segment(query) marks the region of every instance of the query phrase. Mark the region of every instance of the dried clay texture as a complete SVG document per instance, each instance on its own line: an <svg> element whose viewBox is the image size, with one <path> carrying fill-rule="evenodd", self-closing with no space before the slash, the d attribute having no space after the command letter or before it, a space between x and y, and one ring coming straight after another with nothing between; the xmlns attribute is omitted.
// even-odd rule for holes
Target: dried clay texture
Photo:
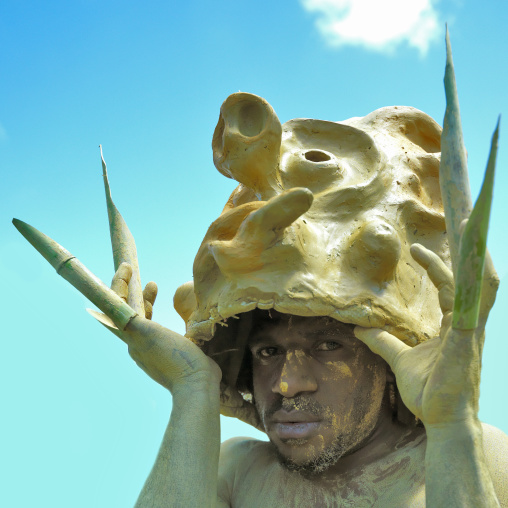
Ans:
<svg viewBox="0 0 508 508"><path fill-rule="evenodd" d="M335 122L307 119L295 119L281 125L271 106L261 97L245 93L230 95L223 105L213 139L214 164L221 173L239 182L218 219L211 224L194 261L194 281L180 286L175 295L175 307L186 323L188 337L201 344L212 339L217 327L231 317L257 308L304 316L330 316L342 322L384 328L411 346L439 333L441 317L436 290L423 269L414 260L408 250L413 243L419 243L435 252L450 266L449 252L439 182L440 139L441 129L433 119L419 110L408 107L384 107L364 117Z"/></svg>

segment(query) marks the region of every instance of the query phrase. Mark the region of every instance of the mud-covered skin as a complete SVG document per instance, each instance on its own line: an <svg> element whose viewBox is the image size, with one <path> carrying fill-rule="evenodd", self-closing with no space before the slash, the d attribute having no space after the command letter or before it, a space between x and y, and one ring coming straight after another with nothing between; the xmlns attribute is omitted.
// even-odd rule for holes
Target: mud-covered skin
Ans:
<svg viewBox="0 0 508 508"><path fill-rule="evenodd" d="M330 318L308 318L272 313L273 319L266 313L267 318L256 324L249 340L249 349L252 355L254 396L255 405L263 426L270 440L284 459L295 468L321 457L339 457L365 445L369 437L385 417L391 419L391 411L381 411L386 385L387 365L379 356L374 354L354 336L352 327L340 324Z"/></svg>
<svg viewBox="0 0 508 508"><path fill-rule="evenodd" d="M423 463L425 452L425 434L422 428L407 430L400 426L396 431L397 439L392 449L378 446L376 460L367 461L364 453L353 454L343 459L343 468L333 476L329 475L326 479L305 479L297 473L288 471L281 466L271 444L259 441L240 438L236 438L223 443L219 468L219 497L225 501L224 506L258 508L269 506L300 507L370 507L374 506L396 508L408 507L421 508L425 507L425 492Z"/></svg>
<svg viewBox="0 0 508 508"><path fill-rule="evenodd" d="M384 389L388 372L386 363L353 335L352 327L339 324L328 318L304 318L273 313L255 324L248 343L253 359L253 383L255 404L270 443L238 438L222 444L219 472L218 495L229 507L281 506L288 507L378 506L383 507L425 507L425 469L427 436L424 428L405 426L393 418L393 411ZM505 458L497 456L502 449L506 450L507 437L490 427L486 433L487 467L502 507L506 496L503 479L506 469ZM336 462L323 469L313 473L310 464L319 464L319 458L339 440L341 447L335 458ZM311 422L308 428L301 430L301 422ZM289 439L291 432L296 432L298 439ZM462 469L458 463L453 466L457 473Z"/></svg>
<svg viewBox="0 0 508 508"><path fill-rule="evenodd" d="M344 459L344 470L332 479L320 482L303 478L297 473L288 472L278 463L272 444L248 438L233 438L222 444L219 468L219 506L259 508L268 506L328 508L336 507L425 508L425 476L424 465L426 446L426 438L424 428L410 429L398 425L394 430L396 438L389 450L381 449L380 456L374 461L358 461L354 454ZM508 494L504 474L508 466L508 436L491 426L483 424L483 444L489 469L501 507L508 506Z"/></svg>
<svg viewBox="0 0 508 508"><path fill-rule="evenodd" d="M250 350L257 359L253 363L253 389L256 409L264 421L272 443L224 445L219 456L219 380L217 365L194 344L162 327L136 317L123 334L131 354L148 374L173 392L173 412L158 457L136 506L182 506L218 506L222 507L291 506L423 506L424 496L428 507L486 507L507 506L508 437L493 428L483 429L477 419L479 356L474 330L449 337L449 288L452 282L450 272L436 255L422 248L414 254L440 290L441 309L445 317L441 338L411 348L383 330L353 329L356 339L345 333L344 325L328 319L296 316L281 316L282 327L275 322L251 331ZM406 406L423 421L426 430L405 427L394 419L383 389L387 374L385 360L394 374ZM313 475L291 471L283 467L277 453L300 467L313 460L337 438L344 437L343 455L327 469ZM290 427L307 413L328 424L312 427L296 438L286 434L299 429ZM273 421L289 415L282 431L273 428ZM363 418L350 420L341 416L351 414L355 407ZM181 362L182 348L188 361ZM356 441L350 438L358 430ZM327 416L333 416L329 426Z"/></svg>

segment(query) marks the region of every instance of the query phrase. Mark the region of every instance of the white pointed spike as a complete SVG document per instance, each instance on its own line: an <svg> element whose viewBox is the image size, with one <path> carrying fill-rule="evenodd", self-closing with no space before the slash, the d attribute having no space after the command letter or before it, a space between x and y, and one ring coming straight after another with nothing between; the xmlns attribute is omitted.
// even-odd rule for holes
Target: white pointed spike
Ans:
<svg viewBox="0 0 508 508"><path fill-rule="evenodd" d="M144 303L141 282L136 247L134 239L122 216L114 204L112 200L108 177L106 164L103 157L102 146L98 145L100 149L107 206L115 272L123 261L130 264L132 268L132 276L129 285L128 304L141 316L145 316Z"/></svg>
<svg viewBox="0 0 508 508"><path fill-rule="evenodd" d="M446 28L446 49L447 55L444 81L446 98L446 111L444 119L441 140L440 186L445 213L446 227L449 239L454 277L456 277L459 257L460 234L459 229L463 220L469 218L472 208L472 202L467 167L467 159L463 139L459 106L449 35Z"/></svg>

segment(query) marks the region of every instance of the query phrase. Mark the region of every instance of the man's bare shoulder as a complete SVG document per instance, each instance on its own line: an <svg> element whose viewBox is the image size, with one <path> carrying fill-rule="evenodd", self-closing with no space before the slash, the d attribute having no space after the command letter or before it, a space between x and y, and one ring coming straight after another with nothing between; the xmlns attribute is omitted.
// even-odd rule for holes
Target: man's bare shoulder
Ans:
<svg viewBox="0 0 508 508"><path fill-rule="evenodd" d="M508 507L508 436L501 430L486 423L482 423L483 433L483 445L485 457L499 502L502 507Z"/></svg>
<svg viewBox="0 0 508 508"><path fill-rule="evenodd" d="M219 465L219 471L227 475L235 471L244 464L247 459L250 464L256 459L273 455L273 449L271 443L248 437L234 437L223 442L221 445Z"/></svg>
<svg viewBox="0 0 508 508"><path fill-rule="evenodd" d="M256 469L267 464L268 461L273 461L273 449L271 443L247 437L235 437L223 442L221 448L219 461L218 484L218 491L219 499L226 503L230 506L233 496L235 481L238 477L242 478L248 469L250 475L256 475Z"/></svg>

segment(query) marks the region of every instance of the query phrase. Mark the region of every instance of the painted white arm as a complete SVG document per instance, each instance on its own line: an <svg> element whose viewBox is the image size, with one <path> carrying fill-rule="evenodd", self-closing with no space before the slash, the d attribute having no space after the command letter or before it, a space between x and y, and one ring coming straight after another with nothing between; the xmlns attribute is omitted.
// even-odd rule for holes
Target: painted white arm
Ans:
<svg viewBox="0 0 508 508"><path fill-rule="evenodd" d="M173 390L173 407L169 424L166 431L155 463L134 508L205 507L227 506L217 501L217 480L220 443L219 396L219 383L217 379L207 379L203 377L199 382L188 383Z"/></svg>
<svg viewBox="0 0 508 508"><path fill-rule="evenodd" d="M484 454L481 423L477 420L451 425L426 425L427 447L425 461L426 495L426 506L434 508L469 508L488 508L500 506L494 487Z"/></svg>

